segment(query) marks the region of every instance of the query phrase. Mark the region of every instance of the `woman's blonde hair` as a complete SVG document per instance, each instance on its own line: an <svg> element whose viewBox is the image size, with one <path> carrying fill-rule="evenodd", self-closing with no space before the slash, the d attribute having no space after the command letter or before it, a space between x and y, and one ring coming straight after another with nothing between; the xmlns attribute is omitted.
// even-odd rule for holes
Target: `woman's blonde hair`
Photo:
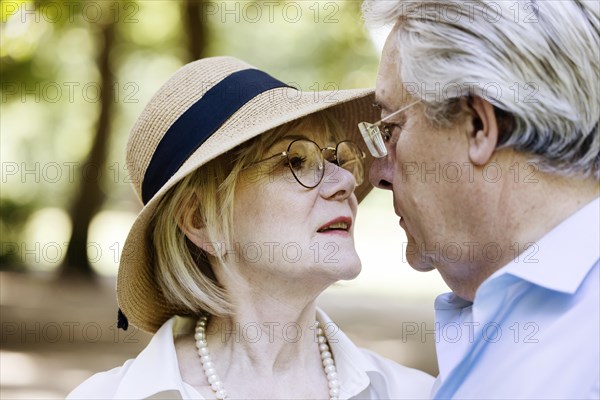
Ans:
<svg viewBox="0 0 600 400"><path fill-rule="evenodd" d="M158 288L174 308L187 310L188 315L207 313L214 315L226 315L232 312L230 296L217 280L213 271L213 265L219 263L227 274L226 257L220 249L232 249L233 239L233 221L235 192L240 180L243 170L264 157L269 148L289 133L312 130L322 138L337 140L342 137L341 127L328 111L323 111L291 122L266 132L207 163L186 177L169 191L161 200L154 215L149 229L151 256ZM186 236L180 226L190 222L196 227L202 227L206 229L207 244L215 248L214 255L209 254L192 243Z"/></svg>

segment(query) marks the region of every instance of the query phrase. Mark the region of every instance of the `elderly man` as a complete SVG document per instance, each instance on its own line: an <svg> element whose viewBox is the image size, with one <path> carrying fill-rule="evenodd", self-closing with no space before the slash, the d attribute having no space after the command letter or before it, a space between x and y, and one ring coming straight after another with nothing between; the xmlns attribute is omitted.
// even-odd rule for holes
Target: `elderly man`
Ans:
<svg viewBox="0 0 600 400"><path fill-rule="evenodd" d="M436 299L436 342L440 375L432 392L435 398L600 398L600 282L599 271L600 245L600 135L597 129L600 115L600 7L597 1L457 1L367 1L362 7L368 23L395 23L383 51L376 92L383 120L359 126L376 160L369 174L372 185L393 191L395 211L408 238L404 250L411 266L420 271L437 270L453 292Z"/></svg>

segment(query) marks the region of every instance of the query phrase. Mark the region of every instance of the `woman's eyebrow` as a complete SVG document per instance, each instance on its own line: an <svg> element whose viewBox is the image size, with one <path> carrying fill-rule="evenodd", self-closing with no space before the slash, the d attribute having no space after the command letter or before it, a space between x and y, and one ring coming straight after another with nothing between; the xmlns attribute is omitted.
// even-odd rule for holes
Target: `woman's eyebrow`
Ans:
<svg viewBox="0 0 600 400"><path fill-rule="evenodd" d="M301 139L308 140L308 139L305 135L295 134L289 134L282 137L273 144L278 144L284 141L292 141Z"/></svg>

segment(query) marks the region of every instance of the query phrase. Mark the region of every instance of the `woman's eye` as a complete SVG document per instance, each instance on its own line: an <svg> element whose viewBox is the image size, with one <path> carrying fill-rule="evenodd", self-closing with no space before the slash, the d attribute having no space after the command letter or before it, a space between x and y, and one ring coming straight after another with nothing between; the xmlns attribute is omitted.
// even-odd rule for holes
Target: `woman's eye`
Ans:
<svg viewBox="0 0 600 400"><path fill-rule="evenodd" d="M304 166L306 159L306 157L296 154L294 155L289 155L288 158L290 166L295 170L301 170Z"/></svg>

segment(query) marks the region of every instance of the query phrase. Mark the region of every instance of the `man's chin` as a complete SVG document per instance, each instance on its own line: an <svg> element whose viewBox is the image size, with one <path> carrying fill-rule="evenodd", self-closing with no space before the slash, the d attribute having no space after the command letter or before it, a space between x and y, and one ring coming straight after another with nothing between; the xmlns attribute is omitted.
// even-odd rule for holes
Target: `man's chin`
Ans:
<svg viewBox="0 0 600 400"><path fill-rule="evenodd" d="M431 271L435 269L435 267L429 263L423 262L422 255L418 254L406 254L406 258L408 262L409 265L415 270L419 272L427 272Z"/></svg>
<svg viewBox="0 0 600 400"><path fill-rule="evenodd" d="M422 265L413 266L411 263L411 267L415 270L419 272L429 272L435 270L435 268L430 266L420 266Z"/></svg>

